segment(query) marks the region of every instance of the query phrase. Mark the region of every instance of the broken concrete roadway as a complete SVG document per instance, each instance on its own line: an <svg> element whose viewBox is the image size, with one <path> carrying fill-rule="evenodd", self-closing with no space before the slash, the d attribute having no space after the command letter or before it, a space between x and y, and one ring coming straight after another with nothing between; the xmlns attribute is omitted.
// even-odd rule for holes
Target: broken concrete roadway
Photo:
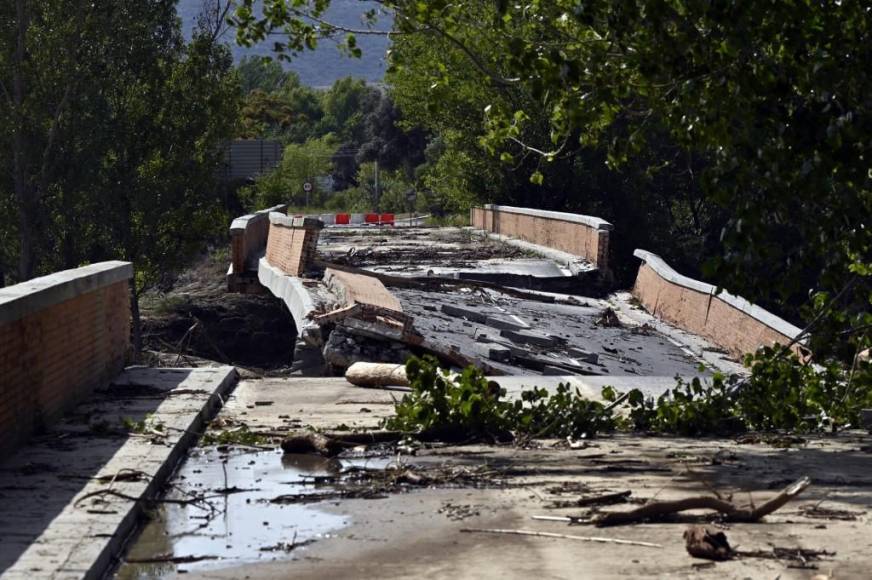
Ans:
<svg viewBox="0 0 872 580"><path fill-rule="evenodd" d="M495 578L632 578L653 577L700 578L809 578L820 572L835 578L865 578L872 561L872 537L868 515L872 505L872 457L868 436L853 434L798 440L782 439L783 449L752 438L739 440L622 436L602 437L569 449L564 442L544 441L530 449L508 446L433 447L397 458L409 466L489 468L500 482L483 480L480 487L459 486L415 488L380 499L327 500L313 506L350 522L316 541L268 562L243 562L231 559L177 566L161 575L168 578L184 572L184 578ZM548 508L554 502L630 489L633 499L662 500L710 494L712 489L734 496L735 502L761 502L802 474L812 477L812 487L800 498L759 523L724 526L731 543L748 550L778 547L832 550L837 553L807 569L790 568L787 561L747 558L715 564L692 558L685 553L682 523L661 523L604 528L530 519L534 515L578 515L587 511L579 508ZM323 428L374 426L392 411L393 392L352 387L340 379L242 381L219 418L232 422L243 422L255 430L278 432L304 425ZM647 541L663 545L661 549L586 543L552 538L497 536L461 533L461 528L510 528ZM270 524L286 526L291 541L294 521L278 519ZM599 509L625 510L633 504L620 504ZM273 460L280 472L281 456L275 455ZM246 541L233 536L228 543ZM239 511L228 517L245 518Z"/></svg>

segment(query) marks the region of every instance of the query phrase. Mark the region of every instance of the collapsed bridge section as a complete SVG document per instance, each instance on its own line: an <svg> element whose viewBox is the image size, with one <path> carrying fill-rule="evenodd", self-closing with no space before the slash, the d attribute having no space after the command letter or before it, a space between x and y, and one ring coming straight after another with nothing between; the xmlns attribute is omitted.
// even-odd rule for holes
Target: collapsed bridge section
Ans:
<svg viewBox="0 0 872 580"><path fill-rule="evenodd" d="M309 374L339 373L356 361L403 363L410 354L432 354L453 368L474 365L491 375L622 376L696 376L700 359L646 323L618 314L629 307L630 297L606 296L600 268L585 256L590 255L601 264L607 264L607 229L590 228L597 244L577 254L470 228L329 227L313 216L290 216L274 211L257 220L268 226L263 248L255 248L262 235L256 227L251 238L233 245L253 255L232 257L256 270L240 276L258 281L242 288L248 292L255 286L282 299L293 316L299 331L298 354L317 352L319 369ZM240 274L234 270L230 288L239 282ZM552 292L539 291L548 283Z"/></svg>

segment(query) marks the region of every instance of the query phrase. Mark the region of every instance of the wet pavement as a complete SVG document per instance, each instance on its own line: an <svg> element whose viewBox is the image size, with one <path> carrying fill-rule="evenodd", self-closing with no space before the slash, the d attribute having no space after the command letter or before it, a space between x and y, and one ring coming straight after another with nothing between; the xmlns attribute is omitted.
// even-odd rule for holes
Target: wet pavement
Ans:
<svg viewBox="0 0 872 580"><path fill-rule="evenodd" d="M330 487L313 485L315 478L338 474L346 467L383 467L386 459L362 459L337 460L308 455L284 455L278 450L249 450L237 447L222 447L197 448L188 457L170 483L163 502L152 512L138 537L129 549L114 577L121 580L141 580L171 576L195 570L206 570L295 558L312 541L324 539L349 523L348 518L325 510L323 504L312 502L284 503L278 498L307 494L321 494Z"/></svg>
<svg viewBox="0 0 872 580"><path fill-rule="evenodd" d="M319 502L272 508L273 518L264 517L263 505L240 494L227 513L233 535L222 535L228 526L217 520L207 547L231 551L240 557L156 569L152 576L208 580L252 578L576 578L774 578L808 580L819 572L835 578L867 578L869 556L870 466L869 435L858 433L785 442L760 436L731 439L659 437L619 434L569 444L565 441L539 441L528 446L499 445L433 446L402 455L403 465L422 476L466 470L474 477L459 482L454 478L422 486L406 485L376 498L329 497ZM531 519L535 516L591 516L604 510L627 510L644 501L677 499L717 492L737 503L762 503L801 475L811 477L812 485L800 498L758 523L721 525L732 544L747 550L804 549L836 552L803 568L795 561L766 558L744 558L702 566L686 553L683 533L688 524L681 520L605 528ZM293 421L293 429L315 425L326 430L374 426L391 411L392 392L352 387L341 379L274 379L241 381L217 420L228 426L244 423L261 433L277 432ZM198 452L195 463L202 472L183 484L209 493L231 486L262 488L264 500L280 494L314 492L298 481L319 474L335 472L335 463L325 459L285 460L276 452L219 452L215 449ZM519 529L657 543L660 549L569 541L559 538L518 537L468 533L469 528ZM573 500L629 491L627 503L583 508ZM292 540L295 532L298 542L313 537L317 541L286 553L254 554L261 547ZM154 553L173 549L170 542L152 547ZM221 455L227 455L228 479L224 479Z"/></svg>

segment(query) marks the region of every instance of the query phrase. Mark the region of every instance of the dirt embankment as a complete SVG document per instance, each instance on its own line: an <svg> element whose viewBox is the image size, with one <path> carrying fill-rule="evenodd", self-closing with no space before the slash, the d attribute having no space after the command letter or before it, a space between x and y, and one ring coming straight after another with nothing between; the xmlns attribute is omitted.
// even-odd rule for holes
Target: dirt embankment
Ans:
<svg viewBox="0 0 872 580"><path fill-rule="evenodd" d="M142 299L143 339L144 349L151 362L166 365L200 365L214 362L258 369L271 370L289 367L292 361L294 345L297 334L293 319L281 301L270 295L235 294L227 292L225 277L228 261L226 252L217 251L205 257L190 269L182 273L170 286L146 293Z"/></svg>

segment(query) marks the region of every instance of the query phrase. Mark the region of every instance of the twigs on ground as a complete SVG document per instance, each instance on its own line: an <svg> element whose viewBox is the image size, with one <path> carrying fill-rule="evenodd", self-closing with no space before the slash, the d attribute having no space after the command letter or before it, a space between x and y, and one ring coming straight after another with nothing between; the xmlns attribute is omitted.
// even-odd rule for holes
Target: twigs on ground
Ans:
<svg viewBox="0 0 872 580"><path fill-rule="evenodd" d="M736 550L731 547L724 532L701 526L690 526L684 533L687 551L692 557L716 561L723 561L738 558L757 558L770 559L789 562L789 567L796 567L808 569L817 569L812 562L834 556L835 552L824 550L819 550L800 548L787 548L774 546L770 549L764 550Z"/></svg>
<svg viewBox="0 0 872 580"><path fill-rule="evenodd" d="M619 492L579 498L575 500L562 501L554 502L546 507L553 508L588 507L592 506L616 504L617 503L625 503L633 493L629 490Z"/></svg>
<svg viewBox="0 0 872 580"><path fill-rule="evenodd" d="M459 531L467 533L481 533L532 536L574 540L579 541L614 544L658 548L662 548L662 545L654 543L592 536L582 536L518 529L473 528L464 528Z"/></svg>
<svg viewBox="0 0 872 580"><path fill-rule="evenodd" d="M722 499L707 496L693 497L672 501L653 502L632 510L624 512L612 512L598 516L593 522L598 526L619 525L660 518L689 510L705 509L717 512L724 516L725 521L736 522L756 522L771 513L777 510L804 491L810 484L809 477L803 477L790 485L775 497L759 506L746 506L740 507Z"/></svg>
<svg viewBox="0 0 872 580"><path fill-rule="evenodd" d="M216 560L220 557L213 555L193 555L175 556L172 554L163 554L152 557L146 558L126 558L127 563L141 564L160 563L168 563L177 564L192 563L209 560Z"/></svg>

